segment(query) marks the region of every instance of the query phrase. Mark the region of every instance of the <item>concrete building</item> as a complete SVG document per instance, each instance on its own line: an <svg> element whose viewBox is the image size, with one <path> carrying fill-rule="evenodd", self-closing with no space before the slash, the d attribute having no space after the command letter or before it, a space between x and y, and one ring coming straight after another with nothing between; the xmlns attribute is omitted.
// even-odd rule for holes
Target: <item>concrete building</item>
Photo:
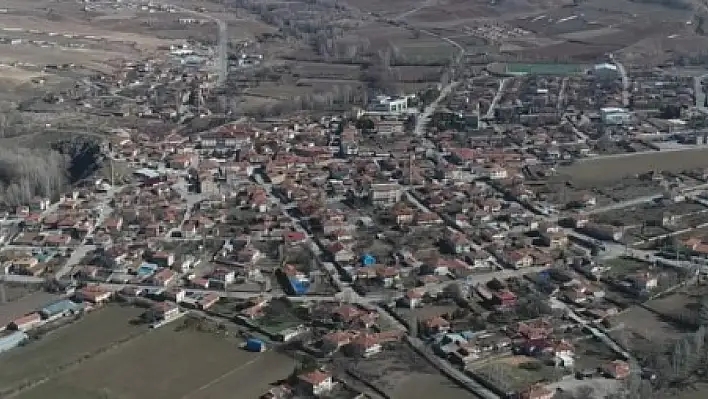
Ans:
<svg viewBox="0 0 708 399"><path fill-rule="evenodd" d="M375 112L390 113L402 113L408 111L408 96L397 97L382 96L378 96L372 103L369 107L370 110Z"/></svg>
<svg viewBox="0 0 708 399"><path fill-rule="evenodd" d="M42 308L39 312L43 319L54 319L65 316L71 315L81 311L82 309L81 305L78 304L67 299L63 299L56 302L51 303Z"/></svg>
<svg viewBox="0 0 708 399"><path fill-rule="evenodd" d="M10 332L5 332L0 335L0 353L10 350L18 346L28 339L29 337L25 332L19 331L14 331Z"/></svg>
<svg viewBox="0 0 708 399"><path fill-rule="evenodd" d="M608 125L623 125L631 123L632 119L632 116L630 112L623 108L611 107L601 108L600 113L601 119L603 124Z"/></svg>
<svg viewBox="0 0 708 399"><path fill-rule="evenodd" d="M592 70L592 75L598 78L598 79L607 81L612 80L618 79L620 77L620 73L616 65L611 64L607 63L603 63L599 64L595 64Z"/></svg>

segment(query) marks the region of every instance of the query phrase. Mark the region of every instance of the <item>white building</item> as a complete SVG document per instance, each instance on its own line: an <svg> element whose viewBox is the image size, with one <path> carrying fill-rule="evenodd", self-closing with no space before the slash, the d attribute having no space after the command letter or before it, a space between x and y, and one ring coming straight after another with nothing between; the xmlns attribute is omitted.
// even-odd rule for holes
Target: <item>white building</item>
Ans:
<svg viewBox="0 0 708 399"><path fill-rule="evenodd" d="M408 107L408 96L396 97L382 96L378 96L375 100L369 107L370 110L375 112L394 113L402 113L407 111Z"/></svg>
<svg viewBox="0 0 708 399"><path fill-rule="evenodd" d="M601 108L600 113L602 122L606 125L622 125L631 123L632 119L632 116L630 112L624 108L610 107L605 108Z"/></svg>
<svg viewBox="0 0 708 399"><path fill-rule="evenodd" d="M607 63L601 63L603 64L598 64L593 67L592 74L598 78L604 80L614 80L620 77L620 73L616 65Z"/></svg>

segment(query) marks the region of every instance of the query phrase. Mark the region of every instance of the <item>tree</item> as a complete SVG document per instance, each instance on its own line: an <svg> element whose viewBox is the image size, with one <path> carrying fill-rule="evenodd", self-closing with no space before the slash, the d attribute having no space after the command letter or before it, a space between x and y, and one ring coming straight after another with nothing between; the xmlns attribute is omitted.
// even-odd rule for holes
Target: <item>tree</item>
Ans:
<svg viewBox="0 0 708 399"><path fill-rule="evenodd" d="M704 295L700 300L699 304L698 315L698 319L697 321L699 326L708 326L708 295Z"/></svg>

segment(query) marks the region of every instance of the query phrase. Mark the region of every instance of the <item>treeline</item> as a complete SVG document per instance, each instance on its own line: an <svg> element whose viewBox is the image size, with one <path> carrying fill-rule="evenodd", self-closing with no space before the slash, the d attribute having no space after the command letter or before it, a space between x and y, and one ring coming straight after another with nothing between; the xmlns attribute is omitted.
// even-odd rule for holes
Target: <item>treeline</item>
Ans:
<svg viewBox="0 0 708 399"><path fill-rule="evenodd" d="M9 206L14 206L28 203L34 196L49 197L56 197L65 188L68 181L67 176L67 167L69 163L67 157L57 151L46 149L16 148L0 148L0 203Z"/></svg>

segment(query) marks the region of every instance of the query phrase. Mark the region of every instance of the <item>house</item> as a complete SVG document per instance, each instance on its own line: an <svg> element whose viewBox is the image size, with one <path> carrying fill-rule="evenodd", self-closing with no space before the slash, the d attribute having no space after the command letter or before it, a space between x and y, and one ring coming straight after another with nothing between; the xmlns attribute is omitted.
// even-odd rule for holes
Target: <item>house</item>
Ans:
<svg viewBox="0 0 708 399"><path fill-rule="evenodd" d="M320 370L316 370L311 372L302 374L298 376L299 387L307 394L317 396L328 392L332 390L334 386L332 375L326 372Z"/></svg>
<svg viewBox="0 0 708 399"><path fill-rule="evenodd" d="M349 345L355 355L366 358L382 352L382 347L376 335L364 333L359 335L352 340Z"/></svg>
<svg viewBox="0 0 708 399"><path fill-rule="evenodd" d="M443 318L439 316L436 316L431 318L424 321L423 324L424 331L428 334L432 335L440 333L446 333L450 331L450 325L449 321L448 321Z"/></svg>
<svg viewBox="0 0 708 399"><path fill-rule="evenodd" d="M174 287L176 288L169 289L167 290L162 294L165 298L178 303L183 302L186 296L186 290L180 288Z"/></svg>
<svg viewBox="0 0 708 399"><path fill-rule="evenodd" d="M28 331L42 323L42 317L38 312L34 312L29 314L12 321L8 326L8 329L20 331Z"/></svg>
<svg viewBox="0 0 708 399"><path fill-rule="evenodd" d="M206 310L208 309L218 302L219 298L219 296L215 293L209 293L201 297L197 302L197 307L202 310Z"/></svg>
<svg viewBox="0 0 708 399"><path fill-rule="evenodd" d="M647 272L640 273L627 277L627 281L631 283L634 288L641 291L657 288L658 284L658 278L651 273Z"/></svg>
<svg viewBox="0 0 708 399"><path fill-rule="evenodd" d="M541 234L541 237L543 244L548 246L553 249L558 248L562 248L568 245L568 237L565 233L561 232L552 232L546 231Z"/></svg>
<svg viewBox="0 0 708 399"><path fill-rule="evenodd" d="M159 266L164 267L170 267L174 263L175 259L174 254L160 251L161 252L155 252L151 257L151 262Z"/></svg>
<svg viewBox="0 0 708 399"><path fill-rule="evenodd" d="M516 269L526 268L532 266L534 261L533 257L526 251L520 250L514 250L506 254L506 260L509 265L510 266Z"/></svg>
<svg viewBox="0 0 708 399"><path fill-rule="evenodd" d="M454 231L450 231L445 240L445 244L453 253L458 254L466 253L472 251L472 246L470 240L463 235Z"/></svg>
<svg viewBox="0 0 708 399"><path fill-rule="evenodd" d="M109 300L112 296L112 292L105 289L98 285L88 285L76 291L75 295L79 300L89 302L95 304L103 303Z"/></svg>
<svg viewBox="0 0 708 399"><path fill-rule="evenodd" d="M501 290L492 294L492 303L497 306L507 308L515 306L517 301L517 296L513 292L506 290Z"/></svg>
<svg viewBox="0 0 708 399"><path fill-rule="evenodd" d="M71 301L67 299L63 299L49 304L43 307L39 312L43 319L47 319L52 320L61 317L77 313L81 311L82 307L78 304Z"/></svg>
<svg viewBox="0 0 708 399"><path fill-rule="evenodd" d="M349 344L355 335L351 332L337 331L325 335L322 339L322 350L327 353L332 353Z"/></svg>
<svg viewBox="0 0 708 399"><path fill-rule="evenodd" d="M372 184L369 190L368 197L372 205L385 207L393 205L400 201L402 190L400 185L396 184L382 183Z"/></svg>
<svg viewBox="0 0 708 399"><path fill-rule="evenodd" d="M177 277L176 272L170 269L163 268L156 272L150 279L152 284L158 286L164 287L169 285L175 281Z"/></svg>
<svg viewBox="0 0 708 399"><path fill-rule="evenodd" d="M403 306L408 307L412 309L419 306L422 302L424 295L424 291L419 289L412 289L407 291L403 298L402 298L401 302Z"/></svg>
<svg viewBox="0 0 708 399"><path fill-rule="evenodd" d="M164 301L166 302L158 302L152 305L150 309L150 314L157 320L170 320L179 315L179 308L177 304L170 302Z"/></svg>
<svg viewBox="0 0 708 399"><path fill-rule="evenodd" d="M539 384L535 384L521 391L519 394L520 399L551 399L554 397L555 393L552 391Z"/></svg>
<svg viewBox="0 0 708 399"><path fill-rule="evenodd" d="M628 377L630 373L630 368L629 364L625 361L619 360L614 360L608 364L603 367L603 371L608 377L616 379L623 379Z"/></svg>

